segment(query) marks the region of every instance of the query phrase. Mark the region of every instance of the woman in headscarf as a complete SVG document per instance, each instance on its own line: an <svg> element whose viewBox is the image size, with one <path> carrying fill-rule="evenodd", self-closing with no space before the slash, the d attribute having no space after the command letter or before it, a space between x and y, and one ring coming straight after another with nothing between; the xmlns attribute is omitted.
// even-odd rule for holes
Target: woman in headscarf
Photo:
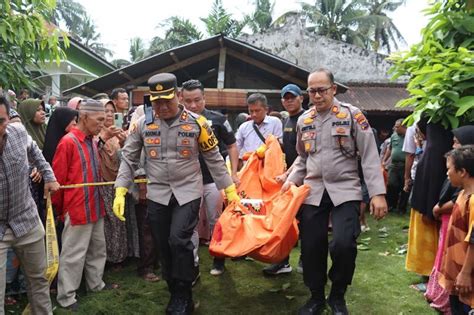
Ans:
<svg viewBox="0 0 474 315"><path fill-rule="evenodd" d="M104 181L115 181L120 164L120 150L124 143L126 136L125 132L119 127L114 126L114 114L116 111L113 101L106 99L99 100L104 104L105 112L105 117L104 126L99 135L100 142L99 149L101 174ZM104 229L106 242L107 258L107 262L113 264L115 268L120 268L120 264L125 260L128 254L128 246L126 222L119 220L114 214L112 209L114 197L114 190L113 185L102 187L102 195L106 211L106 215L104 218Z"/></svg>
<svg viewBox="0 0 474 315"><path fill-rule="evenodd" d="M44 143L46 130L46 121L45 106L43 100L33 99L26 99L19 104L17 111L28 133L37 144L42 151Z"/></svg>
<svg viewBox="0 0 474 315"><path fill-rule="evenodd" d="M80 104L82 102L82 98L78 97L72 97L67 104L67 108L68 107L75 110L79 110Z"/></svg>
<svg viewBox="0 0 474 315"><path fill-rule="evenodd" d="M27 132L36 143L40 150L43 150L46 130L46 121L45 106L43 101L38 99L26 99L18 105L17 111ZM39 216L44 225L45 222L45 203L43 197L43 188L44 184L41 177L34 167L31 167L32 174L30 184L30 188L34 199L38 209Z"/></svg>
<svg viewBox="0 0 474 315"><path fill-rule="evenodd" d="M43 150L43 154L46 160L51 164L58 144L62 137L66 134L76 125L78 116L78 111L72 109L68 107L59 107L53 112L51 117L50 117L46 131L45 140Z"/></svg>

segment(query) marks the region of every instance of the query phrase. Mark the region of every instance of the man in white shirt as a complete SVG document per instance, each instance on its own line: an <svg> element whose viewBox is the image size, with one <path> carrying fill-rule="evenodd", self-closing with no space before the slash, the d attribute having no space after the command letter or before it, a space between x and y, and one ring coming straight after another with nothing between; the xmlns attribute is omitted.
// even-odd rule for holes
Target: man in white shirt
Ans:
<svg viewBox="0 0 474 315"><path fill-rule="evenodd" d="M236 141L239 152L239 158L241 158L245 153L254 151L263 144L265 139L270 135L273 135L281 140L282 136L282 123L280 119L267 115L268 107L267 98L262 93L254 93L249 96L247 100L249 115L250 113L251 120L244 122L239 128L236 135Z"/></svg>

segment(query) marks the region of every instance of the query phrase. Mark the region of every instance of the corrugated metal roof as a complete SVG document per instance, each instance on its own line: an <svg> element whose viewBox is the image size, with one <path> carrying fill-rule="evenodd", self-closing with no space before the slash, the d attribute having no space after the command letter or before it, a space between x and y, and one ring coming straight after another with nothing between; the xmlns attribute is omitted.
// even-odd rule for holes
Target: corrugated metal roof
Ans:
<svg viewBox="0 0 474 315"><path fill-rule="evenodd" d="M405 87L399 86L349 86L349 89L343 94L337 96L338 100L349 103L362 109L368 111L385 111L408 112L412 111L412 109L408 107L403 108L395 107L396 103L401 100L409 97Z"/></svg>
<svg viewBox="0 0 474 315"><path fill-rule="evenodd" d="M285 78L288 82L297 81L302 86L310 72L297 65L246 43L220 35L213 37L178 47L155 55L133 64L111 72L103 76L65 91L64 94L76 93L91 96L99 92L109 92L114 88L119 87L130 88L138 86L146 86L146 82L149 77L160 72L174 72L178 78L178 83L188 79L186 71L178 70L186 70L193 75L192 70L208 71L204 68L210 64L218 63L220 48L225 47L229 55L236 58L249 61L254 66L261 67L263 71L269 71L275 76ZM337 82L340 93L344 93L347 87ZM238 85L228 88L240 88ZM198 68L198 63L203 65ZM274 88L281 88L280 85Z"/></svg>

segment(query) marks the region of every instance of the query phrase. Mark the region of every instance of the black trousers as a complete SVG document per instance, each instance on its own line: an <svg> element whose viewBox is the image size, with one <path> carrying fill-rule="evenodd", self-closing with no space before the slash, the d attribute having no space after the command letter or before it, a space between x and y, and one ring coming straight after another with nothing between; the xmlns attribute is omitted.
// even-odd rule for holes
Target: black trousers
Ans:
<svg viewBox="0 0 474 315"><path fill-rule="evenodd" d="M166 281L177 280L191 283L195 276L193 272L194 260L193 251L194 247L191 241L191 237L194 229L198 222L200 202L200 198L197 199L180 206L173 195L168 205L164 205L148 200L148 211L147 216L155 243L158 248L162 270L162 276Z"/></svg>
<svg viewBox="0 0 474 315"><path fill-rule="evenodd" d="M472 310L470 306L465 304L460 301L458 296L456 295L450 295L449 297L451 312L454 315L470 315Z"/></svg>
<svg viewBox="0 0 474 315"><path fill-rule="evenodd" d="M406 213L408 204L409 192L406 192L403 190L404 186L404 175L405 163L393 163L389 168L388 174L387 195L386 194L388 206L393 210L396 210L401 213Z"/></svg>
<svg viewBox="0 0 474 315"><path fill-rule="evenodd" d="M304 254L302 257L303 266L304 270L303 275L305 285L314 293L324 296L324 288L327 281L327 256L329 251L331 256L332 264L329 274L332 284L333 289L337 289L344 290L351 283L355 268L355 262L357 254L357 247L356 240L360 232L359 214L360 210L360 201L352 201L346 202L336 207L335 208L326 190L319 206L303 204L299 212L300 222L301 250ZM332 240L328 245L328 225L330 212L332 223Z"/></svg>

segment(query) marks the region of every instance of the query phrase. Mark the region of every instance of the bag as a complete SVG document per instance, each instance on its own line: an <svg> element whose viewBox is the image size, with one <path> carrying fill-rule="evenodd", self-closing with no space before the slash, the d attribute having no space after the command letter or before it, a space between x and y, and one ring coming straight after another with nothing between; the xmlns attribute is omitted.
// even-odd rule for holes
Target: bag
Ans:
<svg viewBox="0 0 474 315"><path fill-rule="evenodd" d="M260 261L268 263L275 263L279 262L289 255L297 241L299 232L296 217L300 207L310 190L308 186L292 187L284 193L280 193L281 183L276 182L275 177L284 172L284 160L279 141L273 136L269 136L266 141L267 149L264 159L260 159L256 153L252 154L247 163L238 175L241 181L238 188L239 194L242 198L259 199L263 200L263 206L256 212L240 203L232 203L226 207L216 224L209 248L210 253L217 257L237 257L246 255Z"/></svg>

